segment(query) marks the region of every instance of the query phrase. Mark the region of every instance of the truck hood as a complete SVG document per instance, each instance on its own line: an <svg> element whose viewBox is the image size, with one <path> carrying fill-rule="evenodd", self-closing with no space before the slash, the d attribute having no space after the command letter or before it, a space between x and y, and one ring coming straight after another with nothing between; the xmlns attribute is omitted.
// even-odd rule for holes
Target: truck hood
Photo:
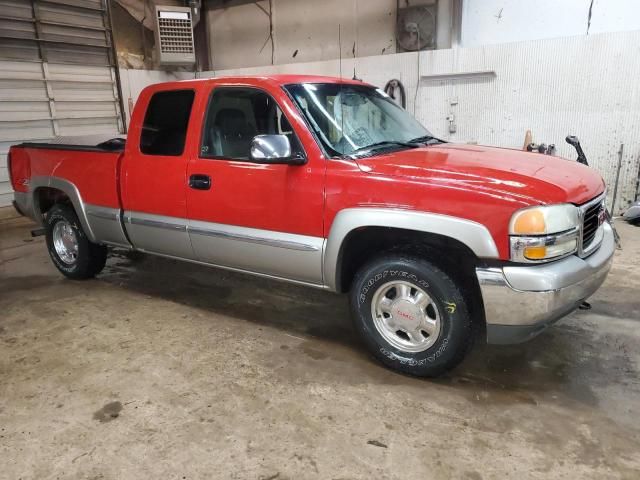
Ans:
<svg viewBox="0 0 640 480"><path fill-rule="evenodd" d="M440 187L472 190L524 204L570 203L582 204L604 191L604 183L601 177L595 170L573 161L546 155L510 149L470 145L451 144L447 143L402 151L366 158L356 159L359 168L364 172L375 175L402 177Z"/></svg>

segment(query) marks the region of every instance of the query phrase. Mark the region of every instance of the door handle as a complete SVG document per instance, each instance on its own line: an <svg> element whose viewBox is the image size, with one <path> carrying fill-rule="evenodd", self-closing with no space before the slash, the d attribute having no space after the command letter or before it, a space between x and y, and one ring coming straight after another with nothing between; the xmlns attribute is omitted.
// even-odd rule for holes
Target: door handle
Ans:
<svg viewBox="0 0 640 480"><path fill-rule="evenodd" d="M194 174L189 177L189 187L194 189L203 190L209 190L211 187L211 180L210 176L202 174Z"/></svg>

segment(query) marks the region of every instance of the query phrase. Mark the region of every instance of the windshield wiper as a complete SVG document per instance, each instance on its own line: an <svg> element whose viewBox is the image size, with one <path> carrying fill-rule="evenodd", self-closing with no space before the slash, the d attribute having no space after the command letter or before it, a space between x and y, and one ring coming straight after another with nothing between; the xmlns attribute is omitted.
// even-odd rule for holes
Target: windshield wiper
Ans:
<svg viewBox="0 0 640 480"><path fill-rule="evenodd" d="M437 143L446 143L445 141L435 137L431 135L423 135L425 136L418 137L410 140L409 143L434 144Z"/></svg>
<svg viewBox="0 0 640 480"><path fill-rule="evenodd" d="M379 149L388 147L401 146L411 148L417 148L421 145L412 141L413 142L391 141L387 140L374 143L354 150L351 154L357 154L362 152L371 151Z"/></svg>

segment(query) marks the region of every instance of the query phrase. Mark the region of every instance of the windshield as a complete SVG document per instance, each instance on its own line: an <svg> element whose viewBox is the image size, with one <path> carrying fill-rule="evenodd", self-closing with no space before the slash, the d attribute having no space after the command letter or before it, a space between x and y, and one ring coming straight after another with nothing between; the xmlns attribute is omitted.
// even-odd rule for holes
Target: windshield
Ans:
<svg viewBox="0 0 640 480"><path fill-rule="evenodd" d="M371 86L333 83L319 84L313 83L289 85L285 87L292 96L327 151L333 155L349 155L361 153L370 153L381 148L414 148L420 145L411 142L427 143L433 137L423 126L408 113L396 104L382 91Z"/></svg>

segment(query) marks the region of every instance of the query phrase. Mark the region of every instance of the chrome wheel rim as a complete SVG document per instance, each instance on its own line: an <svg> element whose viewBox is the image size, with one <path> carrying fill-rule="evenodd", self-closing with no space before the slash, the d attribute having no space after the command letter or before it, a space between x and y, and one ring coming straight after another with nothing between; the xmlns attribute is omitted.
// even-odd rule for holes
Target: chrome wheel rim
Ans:
<svg viewBox="0 0 640 480"><path fill-rule="evenodd" d="M70 224L70 223L64 220L60 220L54 225L52 237L55 251L61 261L68 265L73 265L77 261L78 253L78 242L76 234Z"/></svg>
<svg viewBox="0 0 640 480"><path fill-rule="evenodd" d="M437 305L430 295L422 289L408 282L402 281L391 281L379 287L372 298L371 310L375 327L379 334L391 345L399 350L409 353L421 352L431 347L438 339L441 329L441 316Z"/></svg>

